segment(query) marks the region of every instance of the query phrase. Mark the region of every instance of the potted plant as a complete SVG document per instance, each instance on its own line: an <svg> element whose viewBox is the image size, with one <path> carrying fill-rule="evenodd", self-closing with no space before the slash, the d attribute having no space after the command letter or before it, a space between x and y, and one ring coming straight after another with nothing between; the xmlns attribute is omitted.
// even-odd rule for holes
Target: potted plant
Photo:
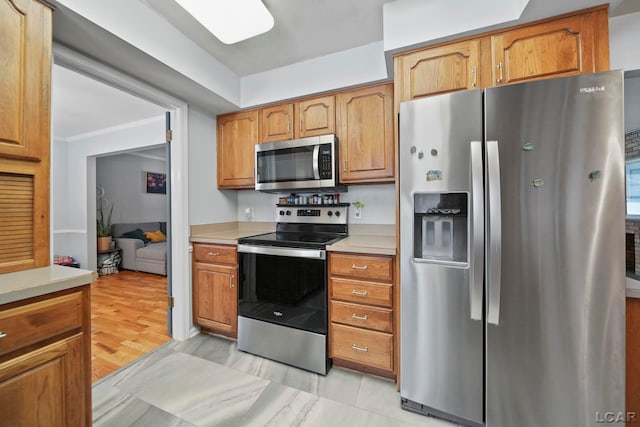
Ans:
<svg viewBox="0 0 640 427"><path fill-rule="evenodd" d="M111 248L112 234L112 228L111 219L114 207L113 203L105 221L104 212L104 201L105 200L101 199L100 208L98 209L97 222L97 251L106 251Z"/></svg>

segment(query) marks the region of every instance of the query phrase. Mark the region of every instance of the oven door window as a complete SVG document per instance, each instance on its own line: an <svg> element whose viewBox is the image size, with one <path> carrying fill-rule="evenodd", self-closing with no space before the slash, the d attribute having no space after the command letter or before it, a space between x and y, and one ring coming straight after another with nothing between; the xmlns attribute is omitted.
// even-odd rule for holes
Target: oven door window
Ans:
<svg viewBox="0 0 640 427"><path fill-rule="evenodd" d="M256 179L258 183L271 183L295 181L310 181L316 179L314 173L314 163L313 158L314 146L299 147L260 152L257 153L257 175Z"/></svg>
<svg viewBox="0 0 640 427"><path fill-rule="evenodd" d="M269 255L240 253L240 277L238 315L326 335L327 329L326 261Z"/></svg>

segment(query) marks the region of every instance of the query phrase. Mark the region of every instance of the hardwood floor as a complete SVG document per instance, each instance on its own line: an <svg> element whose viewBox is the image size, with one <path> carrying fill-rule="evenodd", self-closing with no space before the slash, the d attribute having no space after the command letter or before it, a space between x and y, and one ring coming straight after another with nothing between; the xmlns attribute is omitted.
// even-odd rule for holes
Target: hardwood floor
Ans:
<svg viewBox="0 0 640 427"><path fill-rule="evenodd" d="M171 339L167 332L167 278L162 276L125 270L115 274L101 276L91 286L92 358L92 383L138 358Z"/></svg>

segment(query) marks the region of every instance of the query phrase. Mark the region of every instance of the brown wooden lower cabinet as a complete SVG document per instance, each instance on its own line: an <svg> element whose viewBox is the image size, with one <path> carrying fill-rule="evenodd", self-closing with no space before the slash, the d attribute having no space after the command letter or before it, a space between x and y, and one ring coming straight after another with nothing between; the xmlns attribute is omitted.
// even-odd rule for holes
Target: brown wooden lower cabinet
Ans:
<svg viewBox="0 0 640 427"><path fill-rule="evenodd" d="M393 278L394 256L345 253L333 253L329 253L329 354L335 364L396 379L396 341L397 334L394 319Z"/></svg>
<svg viewBox="0 0 640 427"><path fill-rule="evenodd" d="M635 413L640 419L640 298L627 298L626 303L626 404L628 413Z"/></svg>
<svg viewBox="0 0 640 427"><path fill-rule="evenodd" d="M193 288L193 322L209 331L235 338L237 334L237 282L238 272L236 247L232 246L204 244L195 243L193 251L194 255L192 284Z"/></svg>
<svg viewBox="0 0 640 427"><path fill-rule="evenodd" d="M90 426L92 421L91 408L89 313L89 288L85 286L71 291L65 291L0 306L0 331L4 336L0 341L0 399L1 405L0 426Z"/></svg>

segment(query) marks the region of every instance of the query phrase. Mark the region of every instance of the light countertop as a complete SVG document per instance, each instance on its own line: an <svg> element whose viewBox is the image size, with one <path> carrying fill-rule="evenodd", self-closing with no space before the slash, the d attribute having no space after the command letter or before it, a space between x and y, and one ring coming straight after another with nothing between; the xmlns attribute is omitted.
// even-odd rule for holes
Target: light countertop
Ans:
<svg viewBox="0 0 640 427"><path fill-rule="evenodd" d="M229 222L227 223L197 225L191 226L190 242L221 244L236 245L239 238L268 233L275 231L275 223L267 222Z"/></svg>
<svg viewBox="0 0 640 427"><path fill-rule="evenodd" d="M627 297L636 298L640 298L640 281L632 279L627 277L626 280L626 295Z"/></svg>
<svg viewBox="0 0 640 427"><path fill-rule="evenodd" d="M56 265L51 266L3 274L0 274L0 305L46 294L89 284L97 279L97 274L92 271L69 267Z"/></svg>
<svg viewBox="0 0 640 427"><path fill-rule="evenodd" d="M364 235L352 235L332 245L327 246L327 251L340 252L346 252L363 253L385 255L396 255L396 241L395 236L367 235L362 234Z"/></svg>
<svg viewBox="0 0 640 427"><path fill-rule="evenodd" d="M365 253L387 255L396 255L395 225L356 225L350 225L350 233L348 237L332 245L327 246L327 251ZM191 227L190 242L236 245L238 239L259 234L268 233L275 231L275 223L263 222L229 222L227 223L195 225Z"/></svg>

